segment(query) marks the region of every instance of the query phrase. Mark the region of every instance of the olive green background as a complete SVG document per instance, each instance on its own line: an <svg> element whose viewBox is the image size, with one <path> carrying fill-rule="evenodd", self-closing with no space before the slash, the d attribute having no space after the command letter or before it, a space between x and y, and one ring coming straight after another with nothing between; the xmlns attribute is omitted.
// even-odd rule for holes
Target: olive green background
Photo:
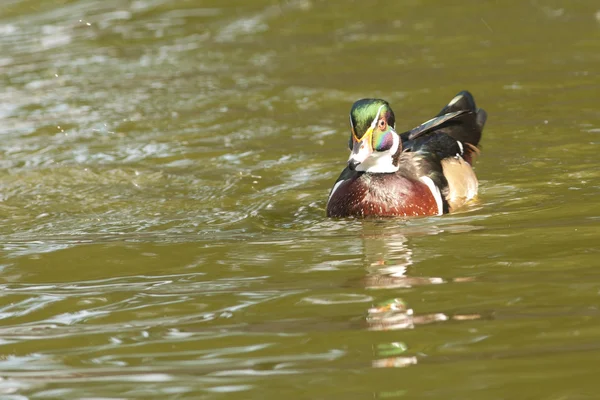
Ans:
<svg viewBox="0 0 600 400"><path fill-rule="evenodd" d="M0 6L0 399L359 399L382 398L431 399L597 399L600 349L600 167L600 4L592 1L435 1L207 0L63 1L5 0ZM330 220L324 217L327 193L347 160L348 112L352 102L361 97L384 97L393 105L399 130L411 128L433 116L455 93L468 88L489 115L476 171L480 179L479 201L453 215L421 219L376 221Z"/></svg>

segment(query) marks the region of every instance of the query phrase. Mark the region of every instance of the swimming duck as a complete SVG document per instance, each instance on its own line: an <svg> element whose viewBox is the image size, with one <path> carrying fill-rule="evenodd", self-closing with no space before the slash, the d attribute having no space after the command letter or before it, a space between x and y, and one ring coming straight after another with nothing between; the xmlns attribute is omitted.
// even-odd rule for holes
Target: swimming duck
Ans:
<svg viewBox="0 0 600 400"><path fill-rule="evenodd" d="M467 91L461 91L435 117L411 130L398 134L395 129L395 115L387 101L380 99L362 99L355 102L350 111L351 133L349 143L351 153L346 166L330 191L327 206L327 217L376 217L441 215L457 209L476 196L478 189L478 181L472 167L487 116L485 111L476 107L473 96Z"/></svg>

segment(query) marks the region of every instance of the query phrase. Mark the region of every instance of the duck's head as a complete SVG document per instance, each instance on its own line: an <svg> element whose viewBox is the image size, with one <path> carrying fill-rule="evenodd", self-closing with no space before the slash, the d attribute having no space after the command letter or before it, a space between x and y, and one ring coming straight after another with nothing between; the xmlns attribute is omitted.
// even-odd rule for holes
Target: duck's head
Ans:
<svg viewBox="0 0 600 400"><path fill-rule="evenodd" d="M377 99L361 99L354 103L350 112L351 135L349 142L351 153L347 166L352 170L376 173L386 173L398 171L398 157L401 151L401 139L394 129L395 123L395 116L390 106L385 100Z"/></svg>

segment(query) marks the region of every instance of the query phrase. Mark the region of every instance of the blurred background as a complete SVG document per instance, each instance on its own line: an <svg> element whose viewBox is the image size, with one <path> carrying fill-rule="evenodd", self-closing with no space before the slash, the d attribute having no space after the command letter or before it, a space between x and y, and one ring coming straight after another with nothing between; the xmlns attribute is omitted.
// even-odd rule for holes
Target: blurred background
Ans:
<svg viewBox="0 0 600 400"><path fill-rule="evenodd" d="M598 153L600 141L600 4L592 1L510 0L504 2L249 0L4 0L0 5L0 393L1 399L271 399L394 398L427 399L597 399L596 371L600 348L600 218ZM395 110L398 131L408 130L435 115L458 91L468 88L489 115L476 171L480 179L480 199L454 215L406 220L365 221L325 219L326 198L347 158L348 112L353 101L365 97L385 97Z"/></svg>

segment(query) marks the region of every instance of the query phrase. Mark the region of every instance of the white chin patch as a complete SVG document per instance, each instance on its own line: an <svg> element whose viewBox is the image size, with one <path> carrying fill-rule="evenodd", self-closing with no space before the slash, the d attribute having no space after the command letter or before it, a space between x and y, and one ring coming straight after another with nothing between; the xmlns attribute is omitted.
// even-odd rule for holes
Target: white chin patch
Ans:
<svg viewBox="0 0 600 400"><path fill-rule="evenodd" d="M393 165L391 152L382 152L380 153L374 152L363 162L357 166L356 171L362 171L372 173L389 173L398 171L398 166Z"/></svg>
<svg viewBox="0 0 600 400"><path fill-rule="evenodd" d="M374 151L360 164L357 166L356 170L372 173L392 173L398 171L399 167L393 164L393 156L397 151L400 144L400 139L398 135L394 133L394 142L392 146L389 150L380 152Z"/></svg>

